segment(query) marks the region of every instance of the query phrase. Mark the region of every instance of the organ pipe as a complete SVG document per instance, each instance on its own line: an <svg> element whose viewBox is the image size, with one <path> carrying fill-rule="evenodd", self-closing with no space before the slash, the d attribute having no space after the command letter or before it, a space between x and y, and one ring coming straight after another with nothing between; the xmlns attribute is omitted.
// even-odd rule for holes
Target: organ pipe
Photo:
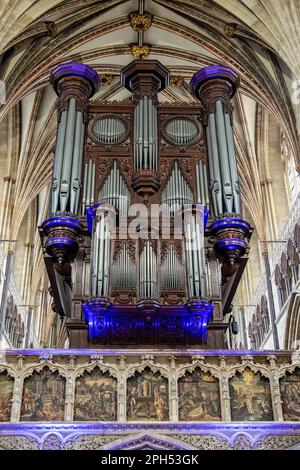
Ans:
<svg viewBox="0 0 300 470"><path fill-rule="evenodd" d="M188 289L190 298L200 298L205 296L206 290L206 272L204 242L203 223L202 219L197 219L193 214L190 218L186 225L185 230L186 256L187 262L187 273Z"/></svg>
<svg viewBox="0 0 300 470"><path fill-rule="evenodd" d="M135 170L138 171L144 169L150 169L156 172L157 168L157 109L151 98L146 95L136 103L134 111L134 162Z"/></svg>
<svg viewBox="0 0 300 470"><path fill-rule="evenodd" d="M177 256L175 248L173 244L171 244L168 251L166 256L161 266L161 287L164 289L184 289L184 282L183 271L182 266Z"/></svg>
<svg viewBox="0 0 300 470"><path fill-rule="evenodd" d="M156 256L149 240L148 239L145 243L144 247L139 259L140 285L140 299L152 299L157 297L157 263Z"/></svg>
<svg viewBox="0 0 300 470"><path fill-rule="evenodd" d="M126 186L123 178L118 167L116 159L114 161L113 166L100 191L98 197L98 201L105 204L110 204L114 206L122 214L127 215L130 202L130 194Z"/></svg>
<svg viewBox="0 0 300 470"><path fill-rule="evenodd" d="M108 293L110 268L110 227L107 215L101 214L98 219L94 218L94 228L92 236L92 249L91 251L93 255L91 259L91 296L100 298L107 297Z"/></svg>
<svg viewBox="0 0 300 470"><path fill-rule="evenodd" d="M127 249L126 244L124 244L118 258L112 267L111 279L112 287L115 288L122 288L120 289L132 288L132 289L136 287L136 267L130 257Z"/></svg>
<svg viewBox="0 0 300 470"><path fill-rule="evenodd" d="M174 168L163 192L162 193L162 197L161 199L162 203L167 205L170 214L175 212L179 208L186 204L193 204L194 200L194 197L192 192L185 180L178 166L177 160L175 161Z"/></svg>

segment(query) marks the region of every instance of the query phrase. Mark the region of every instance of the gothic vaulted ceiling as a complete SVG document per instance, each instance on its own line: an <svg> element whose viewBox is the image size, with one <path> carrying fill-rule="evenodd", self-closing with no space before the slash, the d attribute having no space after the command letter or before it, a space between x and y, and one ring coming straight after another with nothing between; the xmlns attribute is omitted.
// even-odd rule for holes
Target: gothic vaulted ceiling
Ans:
<svg viewBox="0 0 300 470"><path fill-rule="evenodd" d="M263 236L262 198L258 173L265 152L257 150L256 131L258 124L269 115L284 133L298 166L300 162L296 116L296 105L292 100L294 82L300 74L300 55L297 49L300 42L300 3L294 0L146 0L144 9L154 15L152 25L144 34L144 42L151 45L149 59L157 59L169 68L171 75L171 85L161 93L160 100L172 102L193 101L188 85L193 73L206 65L217 63L229 65L240 73L241 86L235 100L235 136L237 145L243 200L251 214L259 234ZM15 180L10 216L10 238L14 239L29 205L50 181L51 175L56 126L55 94L48 82L51 68L60 63L71 60L81 61L94 67L102 77L102 86L92 100L127 100L130 95L119 83L120 69L133 60L130 45L137 42L137 32L130 27L129 13L138 10L138 0L2 0L0 7L0 78L6 85L6 99L0 108L0 117L2 121L0 150L2 175Z"/></svg>

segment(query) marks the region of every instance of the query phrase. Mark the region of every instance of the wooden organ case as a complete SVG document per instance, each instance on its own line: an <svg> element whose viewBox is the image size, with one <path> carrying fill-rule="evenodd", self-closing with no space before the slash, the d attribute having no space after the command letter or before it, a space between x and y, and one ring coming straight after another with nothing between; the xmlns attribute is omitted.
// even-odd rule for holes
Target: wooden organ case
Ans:
<svg viewBox="0 0 300 470"><path fill-rule="evenodd" d="M190 347L219 349L226 348L224 333L228 326L223 316L228 312L241 275L246 264L251 227L242 219L235 207L224 206L229 198L224 175L224 155L220 153L220 175L213 173L217 157L213 152L213 128L209 130L210 117L215 113L217 146L224 138L228 149L230 127L226 128L226 105L232 96L236 77L220 68L215 74L196 77L191 85L194 93L200 100L198 104L179 104L159 103L157 94L168 85L169 71L157 61L137 60L125 67L121 74L121 83L132 92L132 99L121 102L88 102L100 84L96 72L83 64L73 63L63 64L52 71L51 81L58 95L58 130L53 174L52 199L49 216L40 228L45 260L54 300L54 309L65 321L71 348L112 348ZM223 109L219 114L217 104L211 112L211 103L220 103L221 98ZM196 244L192 249L186 249L189 235ZM220 194L223 202L219 214L216 201ZM214 194L215 181L220 184ZM227 88L219 85L227 80Z"/></svg>

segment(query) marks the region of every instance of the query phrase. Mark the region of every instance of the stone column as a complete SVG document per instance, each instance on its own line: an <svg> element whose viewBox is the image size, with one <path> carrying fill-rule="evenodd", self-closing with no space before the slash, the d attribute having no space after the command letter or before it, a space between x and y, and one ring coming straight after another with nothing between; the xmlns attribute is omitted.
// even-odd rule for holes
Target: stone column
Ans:
<svg viewBox="0 0 300 470"><path fill-rule="evenodd" d="M17 374L15 378L13 393L12 405L11 412L11 422L16 422L20 421L21 407L22 400L23 384L23 364L24 356L20 355L18 356L17 357L17 364L16 366Z"/></svg>

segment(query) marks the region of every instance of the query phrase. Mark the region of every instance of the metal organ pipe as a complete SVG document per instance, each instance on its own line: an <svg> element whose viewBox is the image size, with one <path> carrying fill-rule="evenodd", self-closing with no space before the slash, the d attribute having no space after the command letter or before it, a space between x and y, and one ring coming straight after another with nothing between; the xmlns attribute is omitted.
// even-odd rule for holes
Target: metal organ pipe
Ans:
<svg viewBox="0 0 300 470"><path fill-rule="evenodd" d="M70 180L71 176L72 162L74 146L75 129L76 121L76 100L73 98L71 98L68 103L67 119L66 134L64 145L64 156L62 166L61 180L60 187L60 211L66 211L70 192Z"/></svg>
<svg viewBox="0 0 300 470"><path fill-rule="evenodd" d="M226 133L226 137L228 153L230 169L232 185L233 185L234 212L240 213L240 205L239 188L237 168L235 151L233 137L233 132L229 114L224 112L224 117Z"/></svg>
<svg viewBox="0 0 300 470"><path fill-rule="evenodd" d="M151 98L146 95L138 101L135 107L134 114L134 160L135 170L138 171L142 169L150 169L157 172L157 112L156 107Z"/></svg>
<svg viewBox="0 0 300 470"><path fill-rule="evenodd" d="M200 222L202 225L202 220L198 221L196 220L196 216L191 216L189 221L186 225L185 240L186 245L187 275L189 294L190 298L197 298L204 297L206 292L206 276L205 272L206 268L205 262L204 239L203 229L199 226Z"/></svg>
<svg viewBox="0 0 300 470"><path fill-rule="evenodd" d="M63 159L63 153L66 131L67 116L67 112L65 109L61 114L60 123L59 121L58 129L56 145L54 161L53 177L52 188L52 193L51 210L54 214L58 209L58 203L60 187L61 175L61 171Z"/></svg>
<svg viewBox="0 0 300 470"><path fill-rule="evenodd" d="M113 205L117 209L123 214L127 214L130 201L130 194L124 182L123 178L117 165L117 161L115 160L112 168L99 193L98 200L99 202Z"/></svg>
<svg viewBox="0 0 300 470"><path fill-rule="evenodd" d="M212 188L213 200L215 201L215 205L214 209L216 215L223 212L222 196L222 192L221 190L222 186L221 179L221 172L220 168L218 147L215 122L214 114L212 112L208 117L207 135L209 132L209 142L208 149L211 151L210 160L213 164L210 166L212 181Z"/></svg>
<svg viewBox="0 0 300 470"><path fill-rule="evenodd" d="M232 184L230 174L230 167L228 153L227 148L227 144L224 119L224 112L223 105L222 101L218 100L215 104L215 118L217 134L218 145L220 166L222 173L222 180L223 196L225 205L227 212L233 212L233 197Z"/></svg>

